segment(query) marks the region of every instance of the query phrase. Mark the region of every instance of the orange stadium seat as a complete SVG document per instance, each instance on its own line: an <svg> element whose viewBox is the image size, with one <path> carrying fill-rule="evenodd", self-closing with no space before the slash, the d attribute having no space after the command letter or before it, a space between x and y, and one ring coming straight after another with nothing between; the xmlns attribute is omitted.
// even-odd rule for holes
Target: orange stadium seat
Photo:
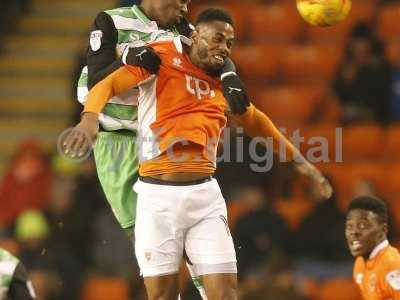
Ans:
<svg viewBox="0 0 400 300"><path fill-rule="evenodd" d="M400 123L398 123L390 126L387 130L385 146L385 158L388 162L393 161L400 161ZM399 185L400 187L400 183L399 181Z"/></svg>
<svg viewBox="0 0 400 300"><path fill-rule="evenodd" d="M391 64L394 66L400 67L400 39L396 39L392 40L388 40L386 44L386 54Z"/></svg>
<svg viewBox="0 0 400 300"><path fill-rule="evenodd" d="M129 288L127 283L124 279L115 277L116 278L94 277L87 280L83 286L81 300L129 300Z"/></svg>
<svg viewBox="0 0 400 300"><path fill-rule="evenodd" d="M400 162L389 162L388 161L387 166L384 170L385 185L384 183L383 188L382 194L392 203L395 198L396 200L400 199Z"/></svg>
<svg viewBox="0 0 400 300"><path fill-rule="evenodd" d="M336 140L341 136L337 134L335 125L327 123L322 123L324 124L319 124L308 127L303 131L301 132L304 137L304 142L301 148L303 154L309 159L313 158L317 158L317 161L313 161L314 163L317 162L335 162L336 158ZM322 150L315 153L318 148ZM326 147L322 149L321 147Z"/></svg>
<svg viewBox="0 0 400 300"><path fill-rule="evenodd" d="M292 86L283 86L267 89L260 93L260 99L255 100L256 105L270 117L273 121L277 122L277 125L291 128L295 127L300 128L305 126L310 120L312 115L315 111L316 104L320 100L322 92L322 87L311 85L294 85Z"/></svg>
<svg viewBox="0 0 400 300"><path fill-rule="evenodd" d="M296 231L299 227L302 221L305 217L311 213L314 207L314 203L308 199L302 196L292 196L294 197L278 199L274 202L274 207L277 212L285 221L288 226L292 231Z"/></svg>
<svg viewBox="0 0 400 300"><path fill-rule="evenodd" d="M190 10L190 19L194 22L197 17L200 13L202 11L208 8L213 7L221 8L225 9L232 15L234 23L235 31L235 36L237 41L244 40L246 39L248 34L247 31L247 16L243 12L247 10L247 5L245 6L239 3L218 2L216 3L203 3L195 5L191 5Z"/></svg>
<svg viewBox="0 0 400 300"><path fill-rule="evenodd" d="M317 41L321 41L329 43L334 43L343 44L347 38L348 34L356 23L360 21L367 20L371 20L377 8L376 1L374 0L361 0L357 1L352 1L352 8L348 17L343 21L338 24L329 27L325 27L307 26L306 35L308 38L314 42Z"/></svg>
<svg viewBox="0 0 400 300"><path fill-rule="evenodd" d="M362 162L348 163L340 163L318 164L319 169L330 177L336 194L337 202L339 209L344 212L347 208L348 204L355 195L360 183L365 182L370 183L376 194L380 196L384 195L387 188L386 164L364 161Z"/></svg>
<svg viewBox="0 0 400 300"><path fill-rule="evenodd" d="M351 278L334 278L323 283L321 287L320 286L320 291L315 300L362 300L360 292L358 288Z"/></svg>
<svg viewBox="0 0 400 300"><path fill-rule="evenodd" d="M378 159L382 157L384 148L385 136L385 132L379 125L372 123L363 123L365 124L354 125L347 127L343 129L343 156L344 162L356 161L370 159Z"/></svg>
<svg viewBox="0 0 400 300"><path fill-rule="evenodd" d="M300 37L303 31L304 25L296 9L296 5L293 3L288 3L274 2L268 5L264 5L260 4L256 5L246 5L245 8L247 12L246 16L249 21L249 28L248 33L252 41L258 42L275 41L292 41Z"/></svg>
<svg viewBox="0 0 400 300"><path fill-rule="evenodd" d="M399 17L400 15L400 3L390 3L386 4L381 8L378 19L378 30L379 34L384 40L388 40L398 38L400 35Z"/></svg>
<svg viewBox="0 0 400 300"><path fill-rule="evenodd" d="M282 62L283 74L286 78L288 80L292 82L303 82L319 80L328 80L333 77L338 63L340 59L342 51L341 46L322 44L306 44L304 45L293 45L282 50L282 54L284 58Z"/></svg>
<svg viewBox="0 0 400 300"><path fill-rule="evenodd" d="M261 44L261 45L255 44L257 45L250 45L242 46L238 45L234 47L233 54L232 56L241 75L245 81L257 81L263 84L265 80L273 79L277 77L278 72L281 48L276 45Z"/></svg>

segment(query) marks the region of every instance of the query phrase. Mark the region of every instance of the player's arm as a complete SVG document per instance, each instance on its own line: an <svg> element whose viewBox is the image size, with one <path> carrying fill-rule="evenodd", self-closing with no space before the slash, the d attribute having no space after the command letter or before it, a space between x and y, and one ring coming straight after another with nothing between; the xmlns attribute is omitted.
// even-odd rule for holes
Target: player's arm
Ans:
<svg viewBox="0 0 400 300"><path fill-rule="evenodd" d="M324 198L329 198L332 193L332 189L329 183L315 167L311 163L307 161L296 147L280 132L269 118L262 112L257 109L254 105L250 104L250 105L245 113L241 115L230 115L230 117L236 120L243 128L246 133L247 134L252 137L261 137L267 140L272 138L274 152L285 151L288 159L294 162L296 169L302 174L312 179L317 188L320 193L320 196Z"/></svg>
<svg viewBox="0 0 400 300"><path fill-rule="evenodd" d="M85 106L81 116L81 122L76 126L65 136L65 140L63 142L63 152L73 157L82 157L92 145L97 135L99 129L98 118L99 115L110 98L116 95L124 93L136 86L140 85L141 83L151 79L153 75L144 69L137 67L125 66L118 69L109 75L103 80L96 84L89 92Z"/></svg>
<svg viewBox="0 0 400 300"><path fill-rule="evenodd" d="M37 299L31 283L28 278L27 273L23 265L19 263L16 268L13 275L11 283L9 287L8 295L8 299L14 300L28 300Z"/></svg>
<svg viewBox="0 0 400 300"><path fill-rule="evenodd" d="M157 73L161 62L159 56L149 47L130 47L126 48L122 57L118 57L116 51L116 46L118 42L118 32L110 15L104 12L100 12L96 18L91 33L89 46L87 54L88 76L88 88L90 89L113 72L125 64L127 65L143 67L151 73L153 74Z"/></svg>
<svg viewBox="0 0 400 300"><path fill-rule="evenodd" d="M118 32L110 15L104 12L100 12L97 16L92 27L87 55L88 75L88 89L92 88L96 83L100 81L123 65L120 59L117 58L116 47L118 40Z"/></svg>
<svg viewBox="0 0 400 300"><path fill-rule="evenodd" d="M233 114L241 114L245 113L250 104L249 97L245 86L239 77L236 72L236 68L233 62L230 58L227 58L223 67L220 72L220 76L222 87L223 94L225 98L228 103L230 110Z"/></svg>
<svg viewBox="0 0 400 300"><path fill-rule="evenodd" d="M384 288L391 297L391 299L396 300L400 300L400 258L398 261L394 260L388 263L389 264L385 267L384 278L382 278L384 281L383 286L384 284Z"/></svg>

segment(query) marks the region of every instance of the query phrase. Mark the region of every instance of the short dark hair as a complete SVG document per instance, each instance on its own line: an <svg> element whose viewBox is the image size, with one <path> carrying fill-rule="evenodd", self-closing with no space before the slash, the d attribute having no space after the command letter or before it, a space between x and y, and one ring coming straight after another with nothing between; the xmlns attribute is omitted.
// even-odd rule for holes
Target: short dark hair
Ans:
<svg viewBox="0 0 400 300"><path fill-rule="evenodd" d="M233 26L234 26L234 23L231 15L226 10L219 8L208 8L200 13L196 20L195 24L198 25L202 23L207 23L215 21L219 21L227 23Z"/></svg>
<svg viewBox="0 0 400 300"><path fill-rule="evenodd" d="M378 221L382 224L387 224L388 222L388 211L386 203L382 200L378 198L370 196L362 196L356 198L352 200L348 208L347 214L351 211L356 209L360 209L370 211L374 213L378 218Z"/></svg>

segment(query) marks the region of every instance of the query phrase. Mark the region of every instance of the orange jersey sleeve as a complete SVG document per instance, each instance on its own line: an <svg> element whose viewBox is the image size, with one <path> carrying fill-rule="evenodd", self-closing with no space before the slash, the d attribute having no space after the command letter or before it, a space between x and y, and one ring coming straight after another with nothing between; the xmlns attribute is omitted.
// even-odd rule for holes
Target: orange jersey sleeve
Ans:
<svg viewBox="0 0 400 300"><path fill-rule="evenodd" d="M381 289L386 291L386 293L392 297L392 300L400 300L400 256L395 256L397 257L392 256L387 258L384 263L381 274L378 275L381 279Z"/></svg>
<svg viewBox="0 0 400 300"><path fill-rule="evenodd" d="M248 135L254 138L259 137L266 139L271 138L273 139L273 146L274 152L278 152L282 146L286 149L286 152L288 159L293 160L298 151L294 146L276 127L273 123L266 115L251 104L243 115L229 115L240 124Z"/></svg>
<svg viewBox="0 0 400 300"><path fill-rule="evenodd" d="M142 82L150 78L151 74L142 68L129 66L123 66L115 71L109 75L104 79L96 84L90 91L87 97L83 112L100 113L103 109L105 105L111 97L125 92L140 84Z"/></svg>

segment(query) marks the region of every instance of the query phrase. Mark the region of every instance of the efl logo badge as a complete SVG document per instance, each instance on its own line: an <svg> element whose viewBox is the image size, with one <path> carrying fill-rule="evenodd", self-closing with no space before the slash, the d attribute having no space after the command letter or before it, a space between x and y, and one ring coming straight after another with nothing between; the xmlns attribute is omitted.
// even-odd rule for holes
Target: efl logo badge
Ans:
<svg viewBox="0 0 400 300"><path fill-rule="evenodd" d="M92 50L95 51L99 50L101 46L101 39L103 35L103 32L100 30L94 30L96 31L92 31L90 37L90 45Z"/></svg>

